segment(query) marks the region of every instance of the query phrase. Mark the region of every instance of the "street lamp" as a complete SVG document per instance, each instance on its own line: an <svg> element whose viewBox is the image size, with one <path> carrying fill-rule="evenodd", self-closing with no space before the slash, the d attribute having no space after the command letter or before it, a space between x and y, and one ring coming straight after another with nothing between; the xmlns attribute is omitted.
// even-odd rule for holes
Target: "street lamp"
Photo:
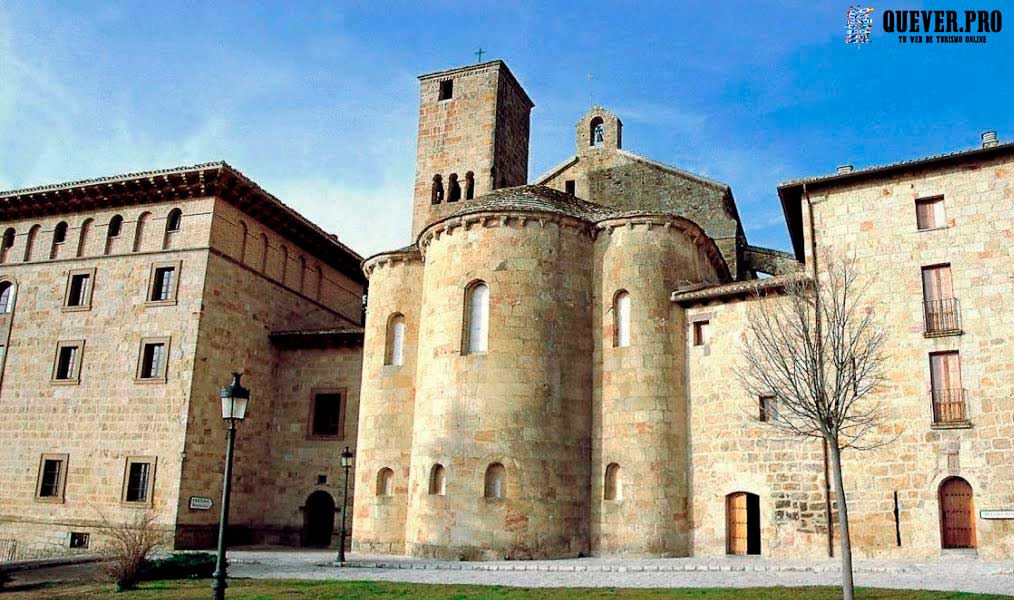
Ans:
<svg viewBox="0 0 1014 600"><path fill-rule="evenodd" d="M344 470L345 478L343 500L343 506L341 514L340 537L339 554L338 561L340 566L346 561L345 552L346 516L348 501L347 494L348 496L349 471L352 465L353 454L347 445L341 455L341 465Z"/></svg>
<svg viewBox="0 0 1014 600"><path fill-rule="evenodd" d="M250 395L249 390L240 384L241 373L232 372L233 381L221 389L222 415L223 419L228 422L226 463L224 473L223 492L220 517L216 566L212 587L214 600L224 600L226 586L226 562L225 557L226 543L225 539L228 522L228 517L233 457L235 440L236 424L244 419Z"/></svg>

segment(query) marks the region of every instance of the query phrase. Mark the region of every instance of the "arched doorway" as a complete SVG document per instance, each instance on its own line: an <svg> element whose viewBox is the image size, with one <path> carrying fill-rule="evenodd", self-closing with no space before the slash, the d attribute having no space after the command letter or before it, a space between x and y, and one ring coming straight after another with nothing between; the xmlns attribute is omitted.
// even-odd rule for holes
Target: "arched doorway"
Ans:
<svg viewBox="0 0 1014 600"><path fill-rule="evenodd" d="M943 549L976 548L976 540L973 491L969 483L960 477L951 477L942 482L939 489L939 499L941 526L941 541Z"/></svg>
<svg viewBox="0 0 1014 600"><path fill-rule="evenodd" d="M744 555L759 555L761 551L760 536L760 521L759 496L746 492L736 492L726 496L727 550L727 554Z"/></svg>
<svg viewBox="0 0 1014 600"><path fill-rule="evenodd" d="M334 530L335 514L335 502L331 495L324 491L317 490L310 495L305 502L304 511L304 526L302 538L303 546L327 547L331 545L332 535Z"/></svg>

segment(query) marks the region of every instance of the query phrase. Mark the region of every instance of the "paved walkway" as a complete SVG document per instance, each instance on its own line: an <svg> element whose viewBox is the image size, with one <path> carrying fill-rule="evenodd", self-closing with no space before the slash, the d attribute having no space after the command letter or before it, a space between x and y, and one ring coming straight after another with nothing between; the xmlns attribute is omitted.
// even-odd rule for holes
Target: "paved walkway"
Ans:
<svg viewBox="0 0 1014 600"><path fill-rule="evenodd" d="M239 549L229 552L230 575L236 577L266 578L373 580L441 584L459 583L527 587L621 587L642 588L840 585L840 563L832 560L796 561L738 557L664 559L608 559L590 558L544 561L454 562L412 559L401 557L349 554L347 566L335 567L336 551L278 549ZM857 585L868 587L957 591L1014 595L1014 562L989 562L971 558L954 558L936 562L856 561L855 578Z"/></svg>

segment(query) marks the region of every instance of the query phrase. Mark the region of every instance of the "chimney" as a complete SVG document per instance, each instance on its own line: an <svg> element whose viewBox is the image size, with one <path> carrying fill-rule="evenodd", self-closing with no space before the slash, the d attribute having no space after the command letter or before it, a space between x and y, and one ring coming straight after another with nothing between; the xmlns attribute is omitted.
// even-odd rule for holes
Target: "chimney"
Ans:
<svg viewBox="0 0 1014 600"><path fill-rule="evenodd" d="M997 146L999 144L997 135L997 131L986 131L981 134L981 140L983 148L988 148Z"/></svg>
<svg viewBox="0 0 1014 600"><path fill-rule="evenodd" d="M837 174L840 175L852 173L854 169L853 165L849 164L845 164L837 166Z"/></svg>

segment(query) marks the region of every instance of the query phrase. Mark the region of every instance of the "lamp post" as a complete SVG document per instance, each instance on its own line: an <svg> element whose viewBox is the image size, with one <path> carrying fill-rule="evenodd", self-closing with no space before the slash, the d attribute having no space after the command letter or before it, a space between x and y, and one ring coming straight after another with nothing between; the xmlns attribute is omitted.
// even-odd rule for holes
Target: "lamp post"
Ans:
<svg viewBox="0 0 1014 600"><path fill-rule="evenodd" d="M345 552L346 518L346 514L348 502L347 494L348 494L349 471L351 467L353 455L347 445L341 455L341 465L344 470L345 478L343 500L343 506L341 514L340 536L340 540L338 561L340 566L346 561Z"/></svg>
<svg viewBox="0 0 1014 600"><path fill-rule="evenodd" d="M249 390L240 385L241 373L232 372L233 382L221 389L222 415L223 419L228 423L226 463L224 473L223 492L220 516L216 568L213 575L214 581L212 585L214 600L224 600L226 586L226 559L225 555L226 545L225 537L228 524L228 518L233 457L237 422L244 419L250 395Z"/></svg>

